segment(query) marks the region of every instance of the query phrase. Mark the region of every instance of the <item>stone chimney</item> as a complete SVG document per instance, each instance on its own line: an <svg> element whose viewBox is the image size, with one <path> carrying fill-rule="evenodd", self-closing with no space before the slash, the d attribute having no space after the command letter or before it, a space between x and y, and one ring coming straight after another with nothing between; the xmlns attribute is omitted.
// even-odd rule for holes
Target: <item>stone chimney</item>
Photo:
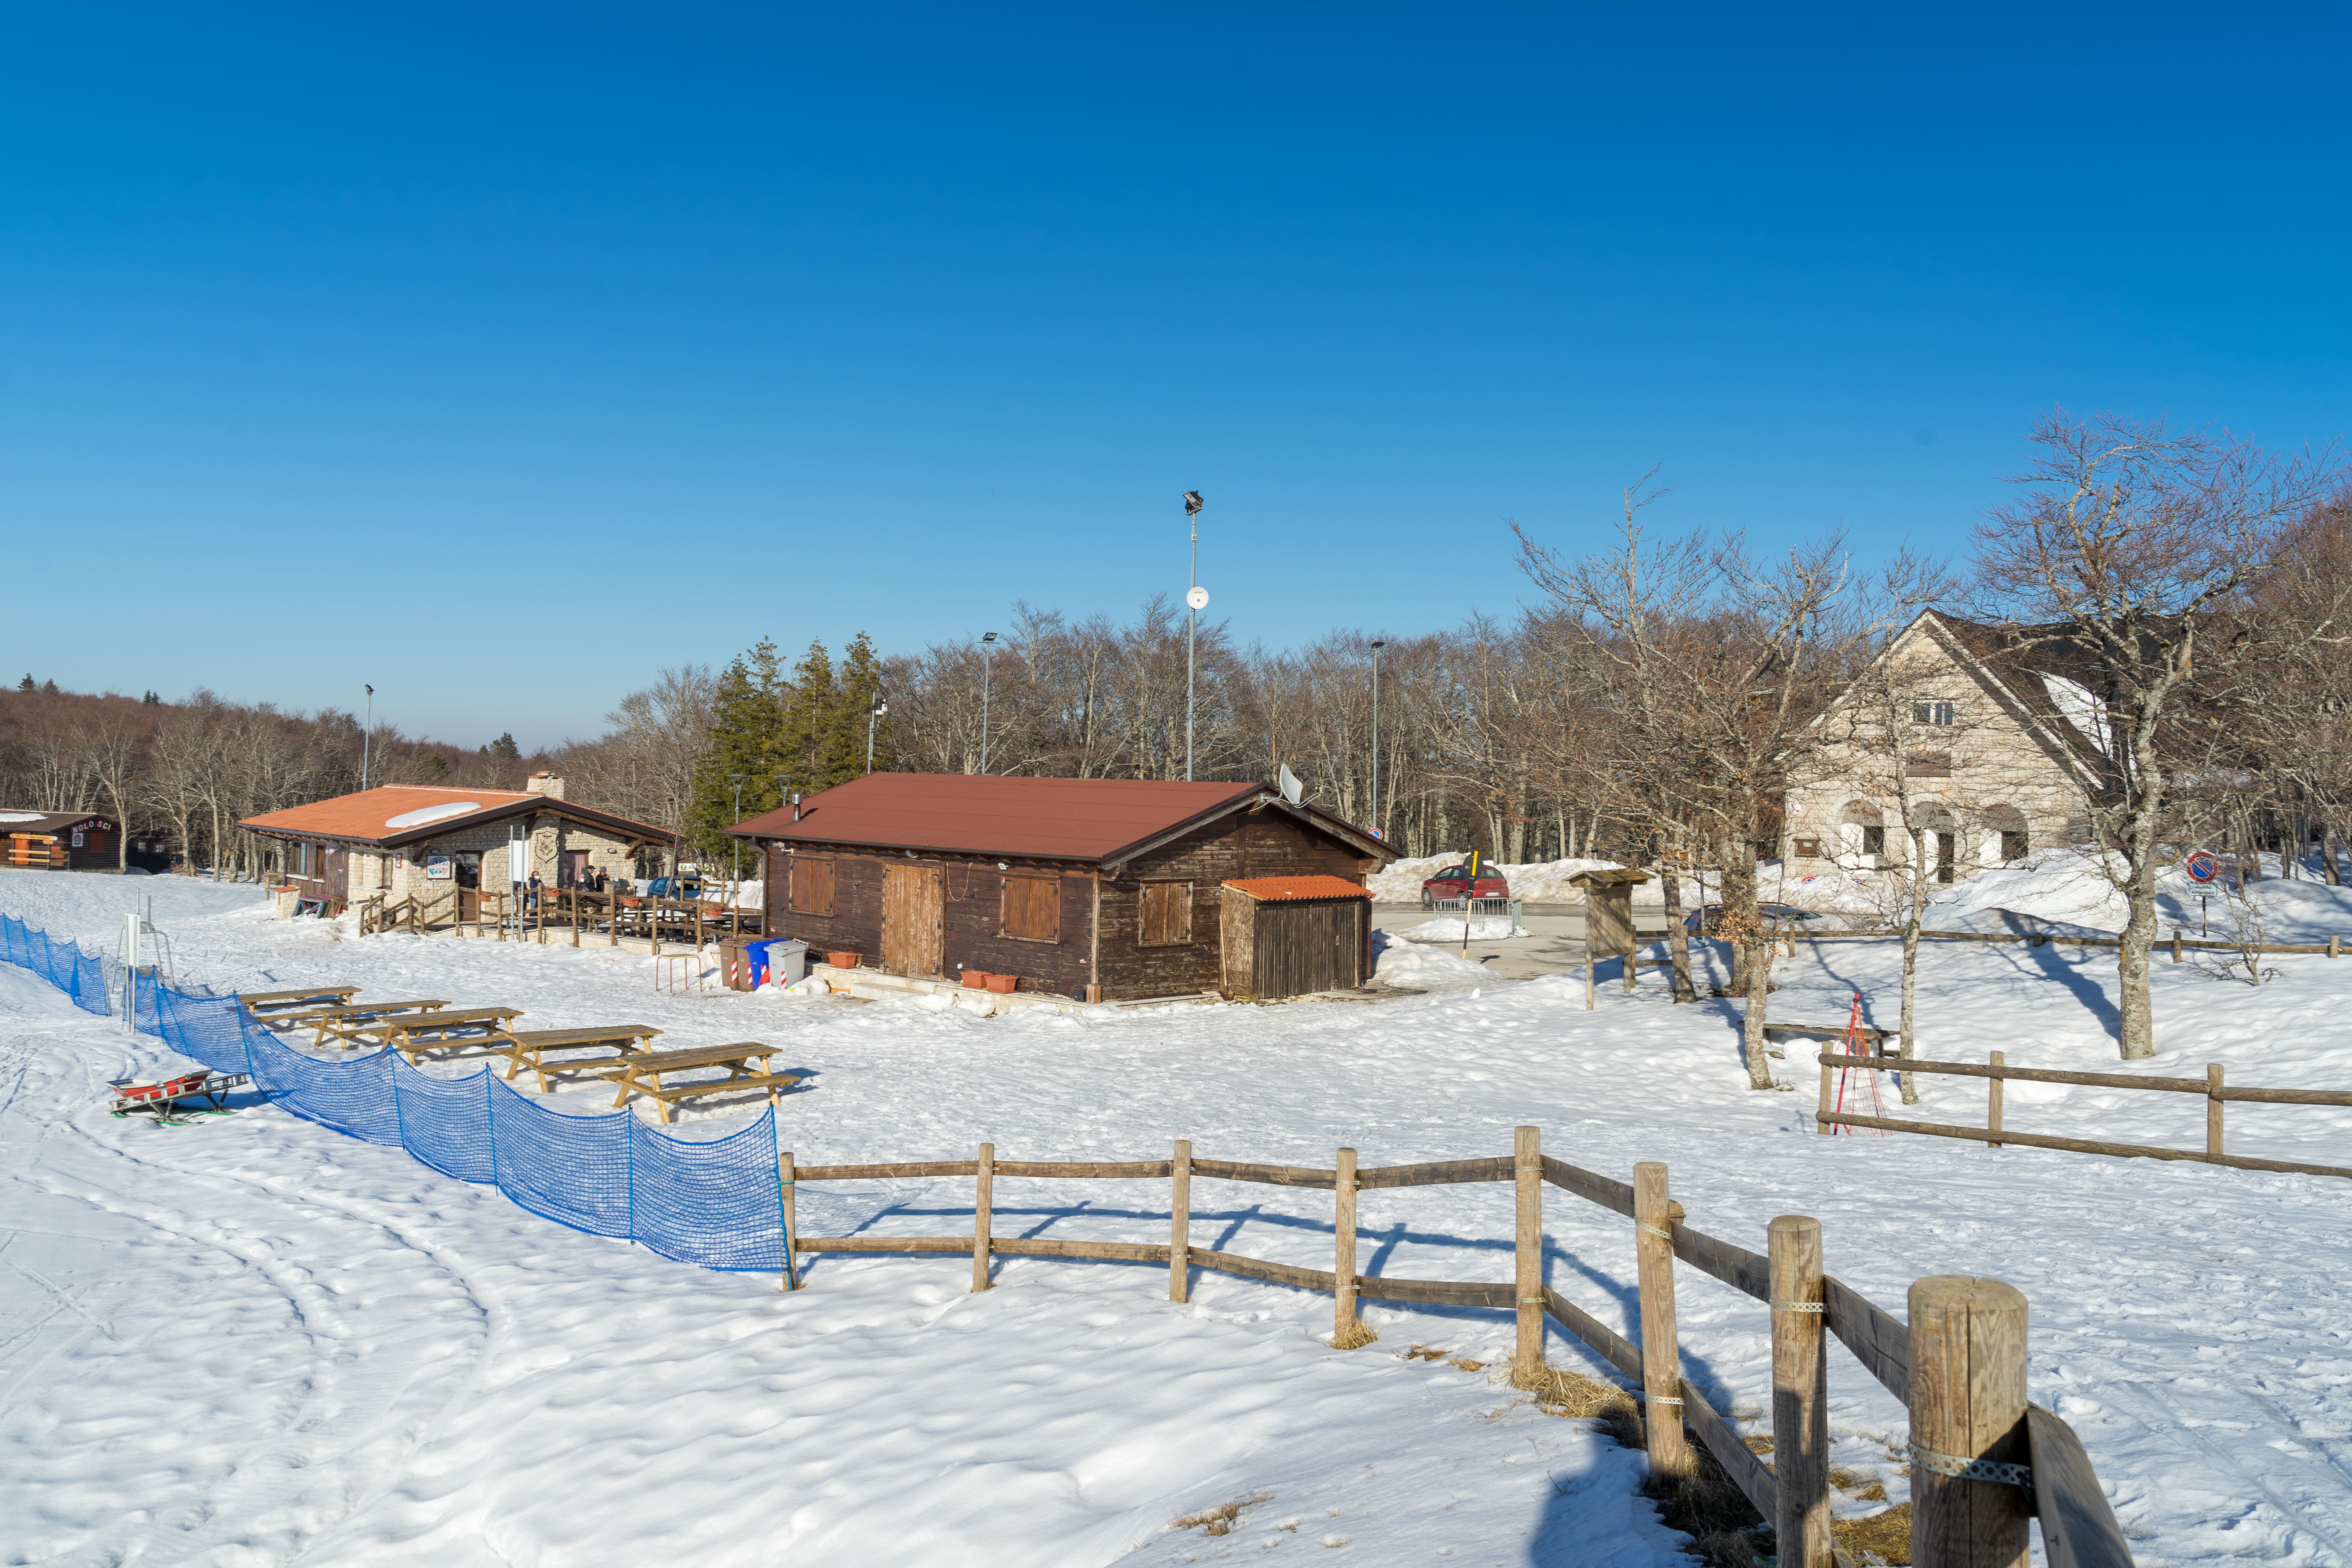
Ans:
<svg viewBox="0 0 2352 1568"><path fill-rule="evenodd" d="M526 786L529 793L546 796L560 801L565 799L565 781L560 775L542 771L530 776Z"/></svg>

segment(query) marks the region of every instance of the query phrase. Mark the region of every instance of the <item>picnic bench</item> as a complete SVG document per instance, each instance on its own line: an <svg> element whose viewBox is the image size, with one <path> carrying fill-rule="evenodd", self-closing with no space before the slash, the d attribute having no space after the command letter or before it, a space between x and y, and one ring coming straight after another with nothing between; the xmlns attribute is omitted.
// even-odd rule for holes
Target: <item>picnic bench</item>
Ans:
<svg viewBox="0 0 2352 1568"><path fill-rule="evenodd" d="M761 1065L781 1048L754 1042L741 1042L729 1045L638 1054L614 1058L606 1066L620 1086L614 1105L621 1108L634 1093L656 1100L661 1122L670 1121L672 1102L685 1098L750 1089L765 1089L771 1107L775 1104L778 1089L798 1083L805 1074L752 1071L754 1062ZM664 1074L725 1066L730 1071L726 1079L664 1087L661 1080Z"/></svg>
<svg viewBox="0 0 2352 1568"><path fill-rule="evenodd" d="M289 1013L278 1013L257 1016L257 1021L274 1030L283 1033L308 1026L315 1028L313 1046L324 1047L331 1034L344 1037L345 1025L393 1015L436 1011L447 1005L441 999L423 999L383 1004L352 1005Z"/></svg>
<svg viewBox="0 0 2352 1568"><path fill-rule="evenodd" d="M267 1013L276 1015L289 1009L299 1009L310 1003L336 1005L346 1004L362 988L356 985L335 985L289 988L280 990L236 993L236 1000L257 1016Z"/></svg>
<svg viewBox="0 0 2352 1568"><path fill-rule="evenodd" d="M448 1010L362 1022L347 1030L345 1037L353 1043L369 1043L406 1055L414 1063L423 1050L480 1045L496 1046L510 1037L509 1025L523 1011L508 1005Z"/></svg>
<svg viewBox="0 0 2352 1568"><path fill-rule="evenodd" d="M510 1082L526 1065L537 1074L541 1093L550 1093L549 1074L558 1072L608 1069L625 1065L630 1056L643 1049L638 1042L651 1039L664 1032L652 1026L631 1024L577 1028L511 1032L505 1037L509 1043L501 1053L512 1058L505 1077ZM607 1046L619 1054L602 1058L547 1059L548 1051Z"/></svg>

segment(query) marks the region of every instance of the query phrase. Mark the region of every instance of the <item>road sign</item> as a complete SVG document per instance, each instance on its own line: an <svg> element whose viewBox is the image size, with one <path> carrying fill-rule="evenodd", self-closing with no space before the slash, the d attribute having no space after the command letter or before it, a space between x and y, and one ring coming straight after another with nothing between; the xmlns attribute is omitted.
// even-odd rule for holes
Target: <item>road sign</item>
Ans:
<svg viewBox="0 0 2352 1568"><path fill-rule="evenodd" d="M2198 851L2189 856L2183 866L2189 879L2199 883L2210 883L2219 876L2220 867L2217 858L2209 852Z"/></svg>

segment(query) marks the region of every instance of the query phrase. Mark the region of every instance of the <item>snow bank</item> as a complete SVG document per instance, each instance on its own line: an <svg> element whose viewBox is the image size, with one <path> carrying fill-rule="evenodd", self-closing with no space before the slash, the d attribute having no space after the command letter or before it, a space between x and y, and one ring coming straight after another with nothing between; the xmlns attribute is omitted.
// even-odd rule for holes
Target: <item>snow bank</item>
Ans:
<svg viewBox="0 0 2352 1568"><path fill-rule="evenodd" d="M1375 980L1384 984L1424 988L1465 986L1496 983L1496 976L1484 966L1437 947L1412 941L1390 940L1391 933L1375 931L1373 938L1375 948Z"/></svg>
<svg viewBox="0 0 2352 1568"><path fill-rule="evenodd" d="M1458 942L1465 940L1465 922L1462 919L1440 917L1395 933L1408 942L1441 943L1449 941ZM1467 922L1466 939L1470 941L1493 941L1525 937L1531 934L1524 926L1517 924L1507 917L1475 919Z"/></svg>
<svg viewBox="0 0 2352 1568"><path fill-rule="evenodd" d="M1620 863L1601 859L1568 858L1537 863L1494 863L1494 868L1507 879L1513 897L1530 903L1582 903L1583 892L1570 884L1570 879L1587 870L1620 868ZM1422 882L1445 868L1466 861L1465 852L1400 860L1367 879L1367 885L1378 902L1418 902ZM1662 892L1654 882L1634 889L1635 902L1662 903Z"/></svg>
<svg viewBox="0 0 2352 1568"><path fill-rule="evenodd" d="M1986 931L2034 930L2114 934L2127 923L2127 902L2103 875L2095 852L2074 847L2038 851L2012 866L1984 871L1932 896L1925 922L1929 929ZM2323 942L2331 935L2352 936L2352 889L2304 879L2284 880L2276 856L2265 856L2263 878L2245 884L2245 902L2252 907L2247 932L2267 942ZM2192 935L2209 926L2215 936L2237 935L2232 902L2221 881L2200 887L2176 863L2158 872L2158 913L2161 931L2183 927Z"/></svg>

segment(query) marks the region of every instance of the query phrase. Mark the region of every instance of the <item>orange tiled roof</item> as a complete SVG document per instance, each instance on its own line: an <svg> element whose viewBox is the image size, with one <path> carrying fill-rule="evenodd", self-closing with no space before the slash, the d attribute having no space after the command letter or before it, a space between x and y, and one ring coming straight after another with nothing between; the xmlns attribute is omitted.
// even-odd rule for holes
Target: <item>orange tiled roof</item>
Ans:
<svg viewBox="0 0 2352 1568"><path fill-rule="evenodd" d="M380 844L413 841L529 809L641 831L645 838L666 841L670 836L657 828L530 792L442 786L388 785L245 818L240 825L259 832Z"/></svg>
<svg viewBox="0 0 2352 1568"><path fill-rule="evenodd" d="M1222 885L1237 889L1259 901L1281 901L1345 898L1370 900L1370 896L1365 886L1334 875L1318 874L1229 880Z"/></svg>

